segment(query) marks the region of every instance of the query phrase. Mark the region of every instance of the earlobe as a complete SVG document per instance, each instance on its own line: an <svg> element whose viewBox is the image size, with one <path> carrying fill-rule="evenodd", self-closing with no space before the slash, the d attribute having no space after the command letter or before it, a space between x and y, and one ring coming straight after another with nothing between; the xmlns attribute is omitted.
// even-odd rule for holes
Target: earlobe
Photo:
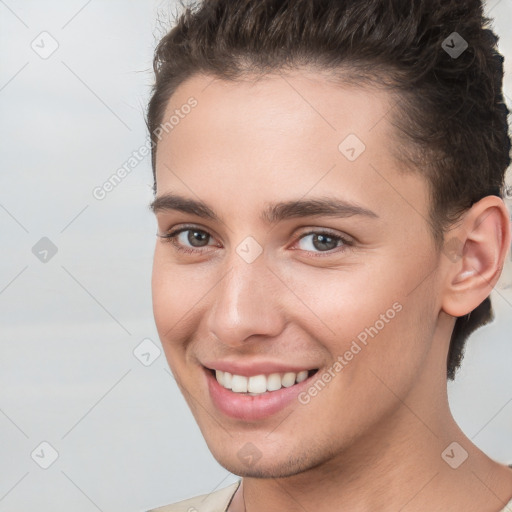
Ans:
<svg viewBox="0 0 512 512"><path fill-rule="evenodd" d="M508 211L502 200L496 196L486 196L471 207L467 212L458 227L451 231L443 250L448 259L444 261L446 269L446 285L443 303L443 310L452 316L459 317L469 313L486 299L499 279L510 243L510 224Z"/></svg>

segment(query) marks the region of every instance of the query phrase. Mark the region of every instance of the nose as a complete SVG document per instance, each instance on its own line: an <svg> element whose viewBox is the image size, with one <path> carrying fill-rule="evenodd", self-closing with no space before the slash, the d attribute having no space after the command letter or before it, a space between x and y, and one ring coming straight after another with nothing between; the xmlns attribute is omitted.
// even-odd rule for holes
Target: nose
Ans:
<svg viewBox="0 0 512 512"><path fill-rule="evenodd" d="M235 347L239 347L254 337L275 337L281 333L286 323L285 309L281 301L283 297L283 285L267 266L262 255L255 261L249 264L236 254L232 256L228 272L212 291L213 295L212 307L208 311L207 327L222 343Z"/></svg>

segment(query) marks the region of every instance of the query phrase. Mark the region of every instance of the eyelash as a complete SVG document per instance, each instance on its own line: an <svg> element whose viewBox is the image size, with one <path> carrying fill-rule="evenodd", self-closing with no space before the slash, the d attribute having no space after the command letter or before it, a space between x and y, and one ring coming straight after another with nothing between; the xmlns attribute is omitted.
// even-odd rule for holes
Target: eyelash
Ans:
<svg viewBox="0 0 512 512"><path fill-rule="evenodd" d="M201 233L206 233L210 238L211 236L207 231L191 226L185 226L164 234L157 234L157 236L161 238L163 243L171 243L178 252L189 254L199 254L204 251L200 249L194 249L186 248L178 244L176 241L177 236L183 232L195 230ZM294 244L309 235L325 235L339 242L342 242L342 245L330 250L314 252L312 257L321 257L325 255L331 255L335 253L342 252L353 245L352 241L339 235L334 235L333 233L323 230L325 231L310 231L302 234L294 239ZM313 251L304 251L310 253ZM335 250L341 248L341 250Z"/></svg>

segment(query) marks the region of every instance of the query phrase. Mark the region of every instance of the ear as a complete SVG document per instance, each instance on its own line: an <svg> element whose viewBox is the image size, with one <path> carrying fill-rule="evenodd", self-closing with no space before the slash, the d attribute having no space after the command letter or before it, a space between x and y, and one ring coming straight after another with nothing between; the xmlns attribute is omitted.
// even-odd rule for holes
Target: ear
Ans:
<svg viewBox="0 0 512 512"><path fill-rule="evenodd" d="M444 258L442 264L445 268L445 282L442 307L443 311L454 317L459 317L468 314L483 302L488 296L501 275L504 263L511 241L511 226L508 209L500 198L496 196L486 196L471 207L464 215L461 222L453 229L445 233L443 249Z"/></svg>

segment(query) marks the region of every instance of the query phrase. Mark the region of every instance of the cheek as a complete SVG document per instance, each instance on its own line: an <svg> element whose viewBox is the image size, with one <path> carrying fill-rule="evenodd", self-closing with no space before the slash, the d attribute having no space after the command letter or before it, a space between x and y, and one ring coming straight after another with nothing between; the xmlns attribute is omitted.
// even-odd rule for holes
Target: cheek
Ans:
<svg viewBox="0 0 512 512"><path fill-rule="evenodd" d="M348 313L353 315L354 321L349 324L351 330L348 343L352 345L350 350L359 352L353 358L348 371L357 393L374 399L379 396L384 400L394 400L394 395L403 396L414 385L422 371L427 366L436 324L435 308L431 298L435 294L423 291L408 295L401 288L392 289L390 283L388 295L373 299L369 298L363 315L351 306Z"/></svg>
<svg viewBox="0 0 512 512"><path fill-rule="evenodd" d="M210 270L199 271L196 265L180 265L173 263L168 254L169 250L167 247L160 247L158 243L154 255L152 278L152 299L154 320L163 346L165 350L176 348L180 345L185 345L190 336L194 334L199 324L199 320L204 311L209 292L215 284L215 274Z"/></svg>
<svg viewBox="0 0 512 512"><path fill-rule="evenodd" d="M152 276L152 292L153 312L156 326L163 344L170 338L174 337L174 330L180 328L180 319L183 319L190 308L190 287L185 286L184 277L183 273L176 265L172 265L165 256L165 249L160 247L158 242L154 256Z"/></svg>
<svg viewBox="0 0 512 512"><path fill-rule="evenodd" d="M400 302L402 294L400 288L383 276L361 265L353 265L336 269L317 268L304 266L296 271L286 272L285 280L288 287L299 300L293 309L302 314L296 316L296 321L301 322L308 331L307 326L313 324L322 328L315 334L326 341L330 339L348 342L362 333L359 339L364 342L364 331L376 323L379 331L393 321L401 308L394 303Z"/></svg>
<svg viewBox="0 0 512 512"><path fill-rule="evenodd" d="M435 325L435 309L430 297L435 296L435 290L427 290L428 284L412 293L413 284L418 282L417 276L418 270L401 268L391 273L389 264L333 270L305 268L300 272L290 272L287 276L287 284L307 307L309 311L299 304L295 307L294 322L300 324L302 329L326 348L333 359L342 357L351 368L348 372L344 370L347 385L360 373L360 367L367 366L379 374L380 369L385 369L386 377L394 379L400 368L416 368L424 360Z"/></svg>

